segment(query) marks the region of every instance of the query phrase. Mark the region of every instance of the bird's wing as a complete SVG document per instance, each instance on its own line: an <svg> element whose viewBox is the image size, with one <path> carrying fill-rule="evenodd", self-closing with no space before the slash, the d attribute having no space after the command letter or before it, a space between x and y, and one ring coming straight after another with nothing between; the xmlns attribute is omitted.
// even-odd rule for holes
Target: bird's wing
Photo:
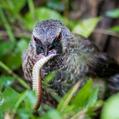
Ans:
<svg viewBox="0 0 119 119"><path fill-rule="evenodd" d="M107 78L118 73L119 73L119 64L112 58L107 55L107 54L100 52L93 42L85 38L78 35L75 35L73 39L74 41L72 42L76 45L75 46L73 49L73 54L77 54L78 55L73 55L73 58L71 59L75 58L75 62L79 62L79 65L84 64L82 65L87 66L88 70L89 75L90 74L93 74L100 77L107 77ZM77 68L77 63L76 66ZM72 54L71 55L72 57Z"/></svg>
<svg viewBox="0 0 119 119"><path fill-rule="evenodd" d="M106 77L108 78L118 73L119 73L119 64L117 64L117 62L112 58L107 55L108 54L102 53L96 53L96 55L95 53L91 59L88 64L90 73L91 73L91 72L96 74L96 76L107 78Z"/></svg>
<svg viewBox="0 0 119 119"><path fill-rule="evenodd" d="M75 34L73 38L72 36L72 40L71 38L68 44L67 51L65 57L65 63L67 71L68 72L71 74L73 74L72 78L73 77L75 76L76 77L84 76L88 71L88 65L87 65L90 60L90 59L94 59L92 58L94 53L95 55L98 51L98 50L93 43L89 40L79 36L75 36Z"/></svg>

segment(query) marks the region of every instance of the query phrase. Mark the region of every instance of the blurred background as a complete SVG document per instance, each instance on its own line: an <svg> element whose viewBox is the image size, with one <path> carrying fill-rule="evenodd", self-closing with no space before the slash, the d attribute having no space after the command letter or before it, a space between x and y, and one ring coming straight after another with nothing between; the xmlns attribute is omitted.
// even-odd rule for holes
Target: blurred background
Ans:
<svg viewBox="0 0 119 119"><path fill-rule="evenodd" d="M18 0L0 0L0 90L2 91L7 87L8 89L13 86L14 88L10 89L7 93L6 95L11 93L13 90L15 87L13 83L16 78L24 87L27 87L26 83L21 81L24 79L22 71L21 64L22 54L27 47L30 40L33 27L36 23L42 20L49 19L58 19L62 21L72 32L76 33L88 38L94 42L101 51L106 52L118 62L119 62L119 0ZM7 110L6 109L5 105L4 108L2 107L3 110ZM21 88L21 87L17 85L19 89ZM3 94L1 93L0 93L1 96ZM9 91L11 90L12 90L10 93Z"/></svg>

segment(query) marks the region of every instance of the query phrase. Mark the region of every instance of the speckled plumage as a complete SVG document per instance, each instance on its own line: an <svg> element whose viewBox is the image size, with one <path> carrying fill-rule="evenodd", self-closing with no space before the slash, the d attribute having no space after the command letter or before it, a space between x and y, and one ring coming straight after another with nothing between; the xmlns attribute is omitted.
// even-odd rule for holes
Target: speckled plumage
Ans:
<svg viewBox="0 0 119 119"><path fill-rule="evenodd" d="M34 27L32 35L32 39L24 56L23 57L23 68L24 74L26 79L31 81L31 74L34 63L42 57L39 55L47 55L51 53L56 52L57 54L58 55L51 60L44 66L42 70L43 74L43 78L49 72L54 70L58 70L58 72L56 76L52 82L50 82L50 86L51 88L56 90L56 92L60 95L64 95L76 82L82 78L84 78L87 76L92 76L103 77L107 79L111 76L117 74L119 71L119 65L113 60L103 53L100 53L99 51L93 43L89 40L77 35L75 35L66 27L59 21L55 20L48 20L40 22ZM53 42L55 45L52 46Z"/></svg>

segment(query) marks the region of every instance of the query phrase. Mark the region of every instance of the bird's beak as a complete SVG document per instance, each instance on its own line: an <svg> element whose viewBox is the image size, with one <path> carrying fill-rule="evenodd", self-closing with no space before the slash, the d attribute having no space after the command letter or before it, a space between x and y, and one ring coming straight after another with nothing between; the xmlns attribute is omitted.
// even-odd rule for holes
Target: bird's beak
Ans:
<svg viewBox="0 0 119 119"><path fill-rule="evenodd" d="M51 55L55 55L56 56L57 55L57 51L55 49L48 51L48 48L45 48L44 53L44 55L45 57Z"/></svg>
<svg viewBox="0 0 119 119"><path fill-rule="evenodd" d="M46 46L44 53L45 56L49 55L48 54L48 48Z"/></svg>

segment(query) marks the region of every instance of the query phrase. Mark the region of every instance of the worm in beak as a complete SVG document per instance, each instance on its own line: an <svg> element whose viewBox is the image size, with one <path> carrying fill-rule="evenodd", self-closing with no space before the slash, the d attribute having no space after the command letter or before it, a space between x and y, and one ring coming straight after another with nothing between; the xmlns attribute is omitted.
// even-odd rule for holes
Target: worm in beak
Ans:
<svg viewBox="0 0 119 119"><path fill-rule="evenodd" d="M34 107L34 110L37 111L40 106L42 97L42 84L41 83L42 79L41 74L41 70L43 66L44 65L52 58L57 55L55 54L51 54L49 55L45 57L45 56L36 62L33 67L32 74L32 88L35 92L37 96L37 101Z"/></svg>

